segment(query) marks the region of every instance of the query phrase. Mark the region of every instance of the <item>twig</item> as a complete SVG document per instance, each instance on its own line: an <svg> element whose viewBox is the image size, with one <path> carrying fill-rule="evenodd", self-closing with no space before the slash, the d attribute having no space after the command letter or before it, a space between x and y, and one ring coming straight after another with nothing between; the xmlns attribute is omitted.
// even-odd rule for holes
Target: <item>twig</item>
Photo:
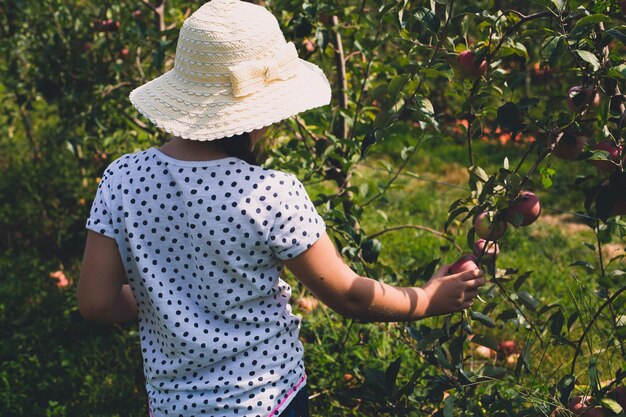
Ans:
<svg viewBox="0 0 626 417"><path fill-rule="evenodd" d="M366 69L361 86L358 98L356 102L356 107L354 115L353 122L350 133L348 138L353 140L359 115L361 108L362 101L366 85L369 75L373 61L373 57L370 57ZM378 40L379 36L382 25L382 19L380 19L374 39L375 44Z"/></svg>
<svg viewBox="0 0 626 417"><path fill-rule="evenodd" d="M572 375L574 374L576 361L581 351L582 343L586 335L589 331L591 327L595 322L600 315L602 311L614 301L622 292L626 291L626 286L623 286L615 293L610 297L600 306L587 325L582 334L579 340L571 365L570 374Z"/></svg>
<svg viewBox="0 0 626 417"><path fill-rule="evenodd" d="M525 320L531 327L531 328L535 333L541 345L543 346L543 341L539 332L534 325L532 321L528 319L524 312L514 300L510 296L506 290L502 285L497 279L492 280L496 284L503 293L508 301L514 305L517 310L522 315Z"/></svg>
<svg viewBox="0 0 626 417"><path fill-rule="evenodd" d="M135 62L138 70L139 71L142 83L144 83L146 79L145 74L142 68L141 57L140 58L141 53L141 49L140 45L137 49L136 54L136 58Z"/></svg>
<svg viewBox="0 0 626 417"><path fill-rule="evenodd" d="M428 227L419 225L408 224L404 225L394 226L390 227L369 235L368 238L374 238L388 232L409 228L419 230L425 231L432 234L445 239L449 241L460 251L463 249L455 242L451 236Z"/></svg>
<svg viewBox="0 0 626 417"><path fill-rule="evenodd" d="M297 122L299 128L304 129L309 136L316 141L320 140L319 139L305 124L301 121L297 115L292 118Z"/></svg>
<svg viewBox="0 0 626 417"><path fill-rule="evenodd" d="M332 23L334 28L334 36L333 38L335 50L335 64L337 72L338 82L337 81L338 94L339 108L343 110L348 110L347 82L345 60L341 35L338 29L339 25L339 20L337 15L332 15ZM336 135L342 139L346 139L348 130L346 117L340 114L339 117L339 126L335 131Z"/></svg>

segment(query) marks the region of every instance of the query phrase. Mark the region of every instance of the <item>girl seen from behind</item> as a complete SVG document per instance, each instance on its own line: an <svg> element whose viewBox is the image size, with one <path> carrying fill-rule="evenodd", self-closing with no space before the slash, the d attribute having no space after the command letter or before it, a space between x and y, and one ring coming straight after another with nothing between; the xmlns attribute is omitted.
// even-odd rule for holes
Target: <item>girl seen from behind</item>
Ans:
<svg viewBox="0 0 626 417"><path fill-rule="evenodd" d="M132 91L129 100L149 121L174 137L165 145L121 156L108 166L100 182L87 224L88 234L78 290L79 311L89 320L112 323L137 319L151 416L309 416L303 348L298 336L301 319L290 312L290 286L280 278L285 267L323 302L342 315L366 321L410 321L469 308L485 278L480 270L448 275L446 264L422 287L398 288L358 275L347 266L326 233L326 227L301 182L291 173L257 166L252 150L268 127L301 112L329 104L331 91L327 78L318 67L298 58L294 44L286 41L274 16L262 7L236 0L213 0L200 7L184 23L180 31L174 69Z"/></svg>

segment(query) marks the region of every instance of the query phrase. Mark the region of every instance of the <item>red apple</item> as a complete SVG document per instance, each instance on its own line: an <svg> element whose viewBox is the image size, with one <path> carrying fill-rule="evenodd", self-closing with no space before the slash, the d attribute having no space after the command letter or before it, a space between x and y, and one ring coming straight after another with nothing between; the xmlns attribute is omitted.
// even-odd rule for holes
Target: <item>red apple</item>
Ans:
<svg viewBox="0 0 626 417"><path fill-rule="evenodd" d="M133 12L133 17L138 20L142 18L142 10L140 9L138 9Z"/></svg>
<svg viewBox="0 0 626 417"><path fill-rule="evenodd" d="M515 200L507 212L507 220L512 224L520 226L527 226L535 222L540 215L541 209L540 201L534 193L527 191L522 191Z"/></svg>
<svg viewBox="0 0 626 417"><path fill-rule="evenodd" d="M576 415L580 415L588 408L589 404L593 397L588 396L575 396L570 399L568 407L570 411L571 411Z"/></svg>
<svg viewBox="0 0 626 417"><path fill-rule="evenodd" d="M576 160L582 151L586 142L586 138L582 136L575 135L571 133L567 132L563 132L560 138L554 147L552 154L557 157L561 159L568 160Z"/></svg>
<svg viewBox="0 0 626 417"><path fill-rule="evenodd" d="M128 48L124 48L120 50L119 54L122 59L128 58L129 52Z"/></svg>
<svg viewBox="0 0 626 417"><path fill-rule="evenodd" d="M616 163L619 163L621 150L619 146L614 145L611 141L607 140L602 140L596 144L593 148L595 150L599 150L608 151L610 160ZM592 162L596 167L598 171L610 172L617 168L616 165L609 161L605 160L592 160Z"/></svg>
<svg viewBox="0 0 626 417"><path fill-rule="evenodd" d="M483 254L483 259L492 261L496 259L499 255L500 251L497 242L490 241L488 245L486 250L484 249L486 244L487 240L483 239L480 239L475 242L474 247L474 253L477 257Z"/></svg>
<svg viewBox="0 0 626 417"><path fill-rule="evenodd" d="M592 87L575 86L570 88L567 94L567 103L570 110L578 112L588 107L596 108L599 106L601 98L599 92L596 88Z"/></svg>
<svg viewBox="0 0 626 417"><path fill-rule="evenodd" d="M475 60L475 54L471 51L467 50L460 53L457 59L460 67L463 73L469 77L476 79L482 76L486 72L487 66L487 62L488 61L484 60L478 65Z"/></svg>
<svg viewBox="0 0 626 417"><path fill-rule="evenodd" d="M495 356L496 356L496 352L489 348L481 345L478 345L474 350L474 355L486 359L490 359Z"/></svg>
<svg viewBox="0 0 626 417"><path fill-rule="evenodd" d="M502 220L494 220L495 212L484 212L477 215L474 224L475 232L480 238L494 241L500 239L505 234L507 226L506 222Z"/></svg>
<svg viewBox="0 0 626 417"><path fill-rule="evenodd" d="M516 353L516 348L515 341L511 340L507 340L498 344L498 348L500 352L501 352L506 356L512 355L512 354Z"/></svg>
<svg viewBox="0 0 626 417"><path fill-rule="evenodd" d="M476 263L476 258L472 255L464 255L462 257L449 267L448 271L448 275L461 273L467 271L471 271L479 268Z"/></svg>

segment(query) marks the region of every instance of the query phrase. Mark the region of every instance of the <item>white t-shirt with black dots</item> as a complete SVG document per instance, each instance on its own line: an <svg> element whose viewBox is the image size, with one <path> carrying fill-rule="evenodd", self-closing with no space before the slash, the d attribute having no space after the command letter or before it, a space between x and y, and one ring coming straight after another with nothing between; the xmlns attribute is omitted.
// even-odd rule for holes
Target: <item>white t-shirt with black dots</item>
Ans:
<svg viewBox="0 0 626 417"><path fill-rule="evenodd" d="M154 417L170 416L277 416L305 384L306 378L303 362L303 347L299 339L300 318L292 314L289 303L291 287L280 278L283 267L281 261L295 257L306 250L322 236L326 228L300 181L292 174L251 165L235 157L206 161L183 161L171 158L155 148L121 156L107 167L99 185L86 228L115 239L139 310L139 328L150 409Z"/></svg>

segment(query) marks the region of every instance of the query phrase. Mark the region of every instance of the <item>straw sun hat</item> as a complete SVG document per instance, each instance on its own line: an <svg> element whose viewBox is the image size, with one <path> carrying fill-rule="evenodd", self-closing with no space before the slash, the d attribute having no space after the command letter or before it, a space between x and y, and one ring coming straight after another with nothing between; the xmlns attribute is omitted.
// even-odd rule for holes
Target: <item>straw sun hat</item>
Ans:
<svg viewBox="0 0 626 417"><path fill-rule="evenodd" d="M130 102L155 125L172 134L188 139L206 141L232 136L262 128L304 111L328 104L331 96L330 84L320 68L299 58L293 42L287 43L275 17L263 7L237 0L212 0L202 6L184 21L179 36L173 69L130 92Z"/></svg>

